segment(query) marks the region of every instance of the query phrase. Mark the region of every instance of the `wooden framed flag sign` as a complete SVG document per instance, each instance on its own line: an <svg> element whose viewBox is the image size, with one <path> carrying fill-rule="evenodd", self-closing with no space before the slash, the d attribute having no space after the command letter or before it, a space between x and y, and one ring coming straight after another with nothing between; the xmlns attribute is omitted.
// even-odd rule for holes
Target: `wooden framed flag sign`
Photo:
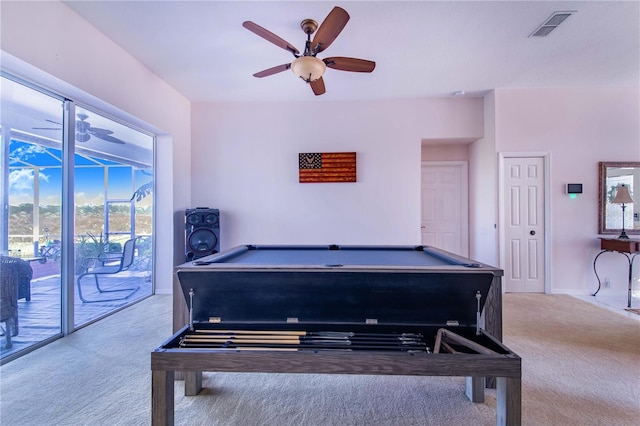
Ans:
<svg viewBox="0 0 640 426"><path fill-rule="evenodd" d="M334 182L356 182L356 152L337 152L335 153L299 153L299 183L305 183Z"/></svg>

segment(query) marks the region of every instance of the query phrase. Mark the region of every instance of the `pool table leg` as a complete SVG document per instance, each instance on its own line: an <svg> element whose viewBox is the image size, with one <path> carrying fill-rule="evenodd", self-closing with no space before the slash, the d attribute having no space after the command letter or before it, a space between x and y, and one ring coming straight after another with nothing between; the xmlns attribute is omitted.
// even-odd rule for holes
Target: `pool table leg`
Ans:
<svg viewBox="0 0 640 426"><path fill-rule="evenodd" d="M152 426L174 426L174 371L161 371L153 370L152 375Z"/></svg>
<svg viewBox="0 0 640 426"><path fill-rule="evenodd" d="M202 371L189 371L185 373L185 396L195 396L201 391L202 387Z"/></svg>
<svg viewBox="0 0 640 426"><path fill-rule="evenodd" d="M484 377L475 377L466 377L465 379L466 381L465 392L470 401L476 403L484 403L484 392L485 382Z"/></svg>
<svg viewBox="0 0 640 426"><path fill-rule="evenodd" d="M521 426L521 377L498 377L496 380L496 396L497 426Z"/></svg>

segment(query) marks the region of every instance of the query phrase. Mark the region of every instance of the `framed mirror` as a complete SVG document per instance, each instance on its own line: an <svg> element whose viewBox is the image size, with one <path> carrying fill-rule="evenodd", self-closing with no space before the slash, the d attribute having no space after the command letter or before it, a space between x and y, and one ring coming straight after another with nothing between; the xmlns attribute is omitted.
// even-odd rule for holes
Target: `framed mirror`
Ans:
<svg viewBox="0 0 640 426"><path fill-rule="evenodd" d="M640 234L640 162L599 162L599 234L621 234L623 227L627 235ZM623 185L627 187L633 202L624 204L625 208L622 208L623 204L613 203L619 188Z"/></svg>

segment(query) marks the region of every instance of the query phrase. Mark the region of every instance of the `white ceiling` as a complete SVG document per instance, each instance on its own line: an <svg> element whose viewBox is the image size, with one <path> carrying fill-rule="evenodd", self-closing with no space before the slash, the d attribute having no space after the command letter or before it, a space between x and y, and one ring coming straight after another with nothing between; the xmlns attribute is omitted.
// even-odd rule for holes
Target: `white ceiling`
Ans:
<svg viewBox="0 0 640 426"><path fill-rule="evenodd" d="M64 1L67 5L192 101L272 101L418 98L449 96L456 91L465 91L468 96L482 96L488 89L503 88L621 85L627 86L640 84L640 3L636 1L313 1L99 1ZM346 56L372 60L378 64L372 74L353 73L328 69L324 77L327 93L318 97L289 71L259 79L252 76L255 72L292 61L294 56L241 27L243 21L250 20L278 35L303 51L306 38L299 25L304 18L311 18L321 23L335 5L345 8L352 18L333 44L317 57ZM527 37L554 12L577 11L546 38Z"/></svg>

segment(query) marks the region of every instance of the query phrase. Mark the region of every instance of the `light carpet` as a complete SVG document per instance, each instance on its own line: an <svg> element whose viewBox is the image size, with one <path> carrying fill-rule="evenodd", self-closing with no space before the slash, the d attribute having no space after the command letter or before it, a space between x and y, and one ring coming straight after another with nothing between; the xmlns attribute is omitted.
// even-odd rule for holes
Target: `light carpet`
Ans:
<svg viewBox="0 0 640 426"><path fill-rule="evenodd" d="M640 418L640 321L592 305L569 296L529 294L507 294L504 298L504 342L523 358L523 425L637 425ZM0 367L0 425L150 425L150 352L171 336L171 296L154 296L140 303L23 357ZM464 396L464 378L388 376L204 373L203 390L197 397L183 397L183 382L176 382L176 425L495 425L495 392L488 389L485 404L473 404Z"/></svg>

